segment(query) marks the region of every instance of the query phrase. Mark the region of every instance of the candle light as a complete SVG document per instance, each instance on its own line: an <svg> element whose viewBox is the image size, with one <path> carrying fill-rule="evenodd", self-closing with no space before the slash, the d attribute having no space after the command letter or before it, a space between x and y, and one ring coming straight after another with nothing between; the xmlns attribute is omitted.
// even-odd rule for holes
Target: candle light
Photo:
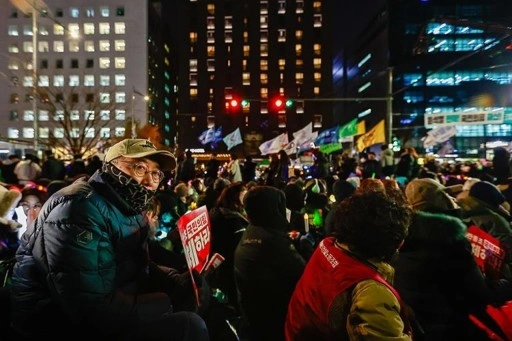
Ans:
<svg viewBox="0 0 512 341"><path fill-rule="evenodd" d="M304 222L305 232L308 233L309 231L309 218L307 213L305 213L304 216Z"/></svg>

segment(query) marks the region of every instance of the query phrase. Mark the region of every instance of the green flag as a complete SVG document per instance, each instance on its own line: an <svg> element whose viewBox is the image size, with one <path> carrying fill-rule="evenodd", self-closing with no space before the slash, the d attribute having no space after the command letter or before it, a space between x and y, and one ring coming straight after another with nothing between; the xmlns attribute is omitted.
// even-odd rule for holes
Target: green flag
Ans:
<svg viewBox="0 0 512 341"><path fill-rule="evenodd" d="M355 118L339 128L339 133L338 137L341 138L346 137L353 136L357 134L357 118Z"/></svg>

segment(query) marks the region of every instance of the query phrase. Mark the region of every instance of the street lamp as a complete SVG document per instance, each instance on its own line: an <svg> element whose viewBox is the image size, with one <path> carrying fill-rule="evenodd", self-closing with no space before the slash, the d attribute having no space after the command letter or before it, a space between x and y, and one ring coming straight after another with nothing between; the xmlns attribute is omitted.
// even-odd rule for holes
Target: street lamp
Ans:
<svg viewBox="0 0 512 341"><path fill-rule="evenodd" d="M131 108L131 139L136 138L137 133L136 135L135 115L135 109L134 111L135 101L136 95L137 95L141 96L144 100L145 102L149 101L149 96L137 91L134 86L132 89Z"/></svg>

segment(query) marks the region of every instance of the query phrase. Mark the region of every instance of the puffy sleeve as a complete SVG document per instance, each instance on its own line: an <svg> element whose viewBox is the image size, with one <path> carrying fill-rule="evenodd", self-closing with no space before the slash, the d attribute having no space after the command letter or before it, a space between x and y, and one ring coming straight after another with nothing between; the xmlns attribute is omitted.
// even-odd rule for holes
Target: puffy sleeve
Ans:
<svg viewBox="0 0 512 341"><path fill-rule="evenodd" d="M352 293L352 303L348 317L346 322L348 334L351 340L391 340L395 341L402 340L412 340L412 337L404 332L404 323L400 315L400 305L397 298L394 295L386 286L373 280L365 280L356 285Z"/></svg>

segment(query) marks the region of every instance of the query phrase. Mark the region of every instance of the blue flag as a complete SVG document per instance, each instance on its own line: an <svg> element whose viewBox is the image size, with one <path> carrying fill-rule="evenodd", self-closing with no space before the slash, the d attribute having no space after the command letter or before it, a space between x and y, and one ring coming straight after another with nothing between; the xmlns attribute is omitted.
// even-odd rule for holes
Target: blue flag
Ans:
<svg viewBox="0 0 512 341"><path fill-rule="evenodd" d="M339 133L339 127L338 125L331 128L321 131L315 141L315 145L319 146L320 145L324 145L329 144L338 143Z"/></svg>

